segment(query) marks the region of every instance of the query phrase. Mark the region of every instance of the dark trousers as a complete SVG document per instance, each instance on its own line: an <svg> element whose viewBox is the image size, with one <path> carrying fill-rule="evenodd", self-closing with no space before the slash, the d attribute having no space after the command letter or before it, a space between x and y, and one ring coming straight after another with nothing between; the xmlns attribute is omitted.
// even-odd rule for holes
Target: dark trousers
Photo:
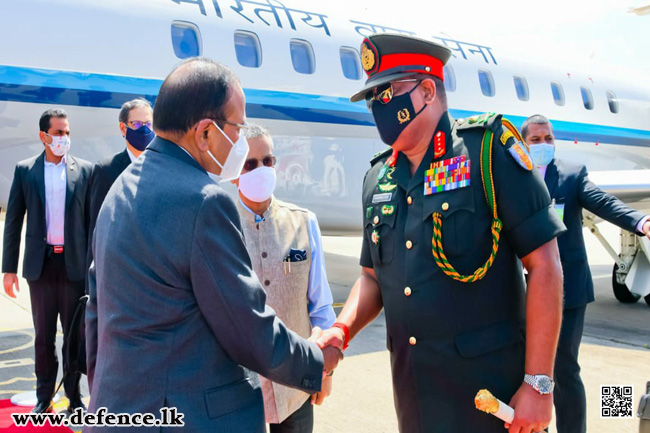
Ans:
<svg viewBox="0 0 650 433"><path fill-rule="evenodd" d="M311 403L311 398L308 398L303 405L280 424L269 424L270 433L312 433L314 421L313 406Z"/></svg>
<svg viewBox="0 0 650 433"><path fill-rule="evenodd" d="M63 357L63 366L64 372L68 366L67 351L67 336L74 313L79 299L84 293L84 281L71 282L66 276L64 255L49 252L46 256L40 278L29 282L32 314L35 331L35 372L37 380L37 397L39 401L49 402L55 389L58 369L58 359L55 346L57 327L57 320L60 314L61 324L64 332ZM80 374L68 374L64 383L65 392L69 399L73 399L79 396L79 388Z"/></svg>
<svg viewBox="0 0 650 433"><path fill-rule="evenodd" d="M585 389L580 374L580 367L578 363L579 348L583 331L586 306L564 310L559 341L555 364L555 377L554 402L556 414L557 433L586 433L586 398Z"/></svg>

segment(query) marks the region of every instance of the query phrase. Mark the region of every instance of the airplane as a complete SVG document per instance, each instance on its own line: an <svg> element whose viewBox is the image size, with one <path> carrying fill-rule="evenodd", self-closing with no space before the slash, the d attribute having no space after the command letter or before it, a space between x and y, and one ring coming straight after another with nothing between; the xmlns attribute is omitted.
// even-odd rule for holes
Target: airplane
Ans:
<svg viewBox="0 0 650 433"><path fill-rule="evenodd" d="M587 165L594 183L638 209L650 213L650 88L642 81L629 81L624 77L570 69L566 65L526 64L479 40L458 39L443 33L424 34L367 21L363 16L335 17L325 9L328 5L285 0L152 0L102 2L84 0L53 2L45 0L8 1L0 18L0 38L5 42L0 56L0 205L5 208L16 162L43 151L35 129L41 113L51 107L63 107L70 116L73 154L94 162L125 147L117 128L120 104L140 96L153 102L164 77L182 59L205 55L231 67L240 78L246 94L248 120L266 126L273 134L278 162L277 196L313 210L326 234L359 233L361 226L361 187L370 157L386 148L377 135L373 120L364 103L352 104L348 99L365 81L358 48L364 36L384 31L415 35L442 43L452 49L452 57L444 72L451 114L458 119L489 111L502 113L518 127L529 114L543 113L553 121L558 157ZM622 230L620 255L599 234L593 216L587 215L585 222L614 258L613 286L617 299L631 303L643 296L650 306L650 242Z"/></svg>

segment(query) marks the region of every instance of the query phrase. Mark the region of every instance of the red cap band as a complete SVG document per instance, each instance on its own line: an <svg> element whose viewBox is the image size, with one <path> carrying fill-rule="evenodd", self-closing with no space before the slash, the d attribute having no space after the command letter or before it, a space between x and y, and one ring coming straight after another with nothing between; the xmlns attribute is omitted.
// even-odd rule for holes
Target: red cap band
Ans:
<svg viewBox="0 0 650 433"><path fill-rule="evenodd" d="M381 56L381 60L378 71L373 71L372 75L397 67L413 65L422 67L423 68L407 72L415 72L433 75L443 80L443 62L435 57L424 54L410 53L401 53L397 54L390 54Z"/></svg>

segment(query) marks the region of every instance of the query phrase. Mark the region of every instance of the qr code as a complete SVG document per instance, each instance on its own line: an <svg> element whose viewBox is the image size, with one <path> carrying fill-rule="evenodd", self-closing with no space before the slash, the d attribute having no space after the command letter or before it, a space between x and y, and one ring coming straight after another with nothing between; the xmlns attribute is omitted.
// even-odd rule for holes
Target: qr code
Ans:
<svg viewBox="0 0 650 433"><path fill-rule="evenodd" d="M613 385L601 385L601 418L633 418L633 386Z"/></svg>

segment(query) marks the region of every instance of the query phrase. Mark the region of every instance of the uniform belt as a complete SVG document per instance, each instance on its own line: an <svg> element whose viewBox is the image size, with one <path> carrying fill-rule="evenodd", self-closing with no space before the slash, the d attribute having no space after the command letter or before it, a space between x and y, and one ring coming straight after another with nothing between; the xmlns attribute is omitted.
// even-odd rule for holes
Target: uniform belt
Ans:
<svg viewBox="0 0 650 433"><path fill-rule="evenodd" d="M64 246L52 245L47 245L47 247L46 251L47 255L58 254L63 254L64 252Z"/></svg>

